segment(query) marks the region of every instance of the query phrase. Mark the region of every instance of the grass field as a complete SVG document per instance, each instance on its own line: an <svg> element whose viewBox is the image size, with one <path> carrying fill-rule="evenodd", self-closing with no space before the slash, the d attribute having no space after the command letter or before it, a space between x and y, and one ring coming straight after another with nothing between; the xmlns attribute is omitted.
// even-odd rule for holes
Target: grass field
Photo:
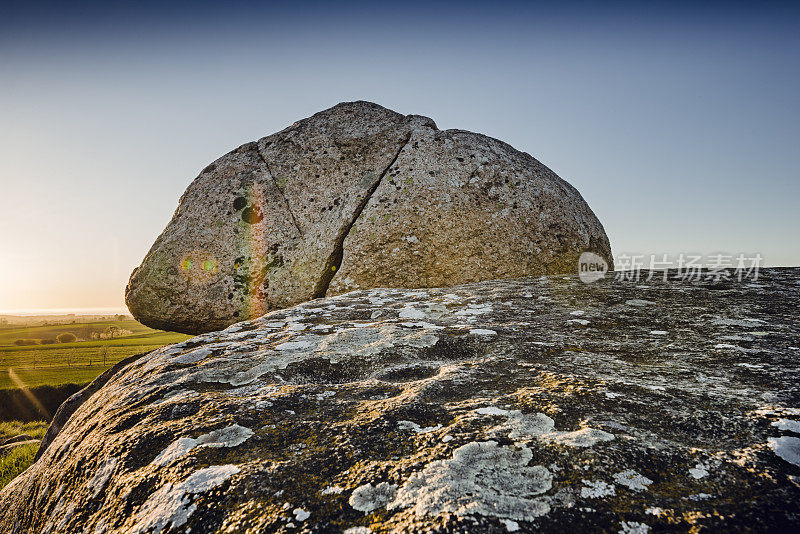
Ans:
<svg viewBox="0 0 800 534"><path fill-rule="evenodd" d="M39 445L33 444L19 447L6 454L0 456L0 488L4 487L14 478L27 468L32 462ZM8 422L0 422L0 442L10 437L16 436L23 433L27 434L36 439L41 439L46 431L48 425L45 421L26 423L22 423L14 421Z"/></svg>
<svg viewBox="0 0 800 534"><path fill-rule="evenodd" d="M152 350L161 346L182 341L191 336L150 329L133 320L117 321L99 321L47 326L34 326L28 327L12 326L0 328L0 388L30 387L71 383L82 384L90 381L117 362L131 355ZM19 339L54 339L61 333L71 333L82 339L89 337L88 332L102 333L111 325L127 332L124 336L111 339L97 339L67 343L39 344L27 346L20 346L13 344Z"/></svg>

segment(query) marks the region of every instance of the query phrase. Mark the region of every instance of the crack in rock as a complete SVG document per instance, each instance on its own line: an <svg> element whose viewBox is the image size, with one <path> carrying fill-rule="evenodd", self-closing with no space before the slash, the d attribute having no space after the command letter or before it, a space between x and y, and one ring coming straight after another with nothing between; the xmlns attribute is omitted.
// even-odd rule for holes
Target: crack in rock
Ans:
<svg viewBox="0 0 800 534"><path fill-rule="evenodd" d="M316 286L312 297L313 299L324 298L326 295L331 282L333 278L340 268L344 254L343 245L353 226L358 219L385 176L398 159L403 150L408 145L413 132L409 132L404 139L401 145L392 159L369 188L365 196L356 208L351 218L340 229L334 244L334 248L325 265L321 277Z"/></svg>
<svg viewBox="0 0 800 534"><path fill-rule="evenodd" d="M280 193L283 199L289 214L295 227L298 231L301 237L306 236L299 224L283 189L279 185L266 159L261 151L260 145L256 144L256 152L263 163L276 188Z"/></svg>

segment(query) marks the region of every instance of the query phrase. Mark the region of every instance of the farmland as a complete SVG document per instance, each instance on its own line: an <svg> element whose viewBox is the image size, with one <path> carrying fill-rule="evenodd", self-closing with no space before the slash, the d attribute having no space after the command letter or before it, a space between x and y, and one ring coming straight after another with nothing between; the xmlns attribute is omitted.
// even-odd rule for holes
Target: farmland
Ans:
<svg viewBox="0 0 800 534"><path fill-rule="evenodd" d="M0 328L0 389L49 385L55 386L68 383L82 384L87 383L117 362L131 355L152 350L165 345L179 342L191 337L186 335L150 329L131 319L90 321L82 322L79 316L74 323L31 326L7 325ZM57 341L62 334L71 334L61 338L75 341L61 342Z"/></svg>

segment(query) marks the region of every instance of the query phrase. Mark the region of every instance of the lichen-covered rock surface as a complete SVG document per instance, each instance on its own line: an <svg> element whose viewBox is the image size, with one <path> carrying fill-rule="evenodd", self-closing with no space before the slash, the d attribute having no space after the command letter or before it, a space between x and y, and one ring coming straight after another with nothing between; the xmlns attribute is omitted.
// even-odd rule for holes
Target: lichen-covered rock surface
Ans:
<svg viewBox="0 0 800 534"><path fill-rule="evenodd" d="M366 290L309 302L150 353L119 372L81 406L38 461L0 493L0 532L130 533L161 532L556 532L737 531L786 532L800 528L800 342L798 269L763 270L758 280L709 284L677 280L628 282L605 280L586 286L574 277L547 277L485 282L443 289Z"/></svg>
<svg viewBox="0 0 800 534"><path fill-rule="evenodd" d="M341 104L300 121L280 132L242 146L207 166L186 190L171 221L132 276L126 291L126 303L137 320L155 328L193 333L206 332L315 298L375 287L433 287L520 276L573 272L580 252L591 250L611 261L610 246L602 226L577 190L529 155L487 136L458 130L441 130L427 117L399 114L367 101Z"/></svg>

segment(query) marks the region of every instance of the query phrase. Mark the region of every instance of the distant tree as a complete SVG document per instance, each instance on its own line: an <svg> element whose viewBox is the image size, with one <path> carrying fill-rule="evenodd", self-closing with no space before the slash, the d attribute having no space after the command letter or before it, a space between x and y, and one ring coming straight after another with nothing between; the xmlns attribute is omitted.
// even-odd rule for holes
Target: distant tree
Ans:
<svg viewBox="0 0 800 534"><path fill-rule="evenodd" d="M112 340L116 337L114 336L119 336L121 332L120 328L112 325L107 328L105 332Z"/></svg>
<svg viewBox="0 0 800 534"><path fill-rule="evenodd" d="M62 333L57 336L57 340L61 343L71 343L76 341L77 337L73 333L69 332L64 332L66 333Z"/></svg>
<svg viewBox="0 0 800 534"><path fill-rule="evenodd" d="M87 324L80 327L77 334L80 339L85 340L89 340L94 339L95 330L92 326Z"/></svg>
<svg viewBox="0 0 800 534"><path fill-rule="evenodd" d="M35 345L39 344L39 340L35 339L18 339L14 341L14 344L18 346L28 346Z"/></svg>
<svg viewBox="0 0 800 534"><path fill-rule="evenodd" d="M43 345L54 344L58 341L57 340L52 338L49 338L45 339L41 339L40 342Z"/></svg>

